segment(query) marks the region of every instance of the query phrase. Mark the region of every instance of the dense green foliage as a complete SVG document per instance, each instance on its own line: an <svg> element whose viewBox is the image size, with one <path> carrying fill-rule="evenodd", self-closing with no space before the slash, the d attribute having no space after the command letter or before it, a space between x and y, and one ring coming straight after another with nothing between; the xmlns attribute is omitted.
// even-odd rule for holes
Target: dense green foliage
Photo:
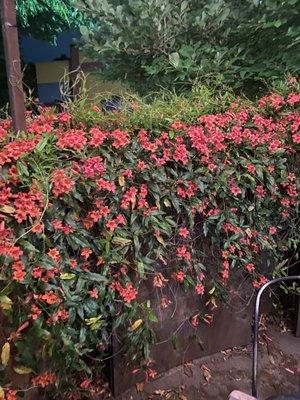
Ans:
<svg viewBox="0 0 300 400"><path fill-rule="evenodd" d="M77 28L83 21L81 13L75 8L75 0L17 0L16 2L17 14L20 31L28 35L28 34L39 39L50 40L55 40L55 36L60 32L73 28Z"/></svg>
<svg viewBox="0 0 300 400"><path fill-rule="evenodd" d="M262 84L258 81L281 77L288 71L294 74L300 71L300 0L247 0L243 1L227 0L187 0L181 1L167 0L80 0L76 3L94 23L92 29L81 27L84 47L102 62L107 77L129 81L135 87L149 90L161 85L165 87L181 87L198 78L206 82L216 78L229 84L236 89L245 89L252 94L257 94L257 90Z"/></svg>
<svg viewBox="0 0 300 400"><path fill-rule="evenodd" d="M198 341L203 324L211 323L215 307L225 298L239 277L253 291L274 275L287 273L293 262L286 255L289 250L294 257L299 247L299 197L300 95L298 83L293 80L281 87L281 92L261 98L258 103L244 102L229 95L212 96L207 89L195 88L190 98L190 106L182 121L178 119L182 105L188 106L188 100L181 96L170 96L155 102L153 110L146 105L128 102L124 111L103 114L95 105L88 105L84 112L82 104L73 104L71 111L58 114L47 108L27 115L28 133L12 134L10 120L0 120L0 263L0 316L3 322L0 374L0 397L4 392L7 400L14 400L23 392L10 384L11 371L28 376L29 387L48 388L61 398L78 399L91 397L97 393L98 374L110 352L111 340L116 337L129 356L128 370L134 370L142 381L155 377L155 360L151 360L151 349L155 344L155 323L174 300L175 290L192 291L199 297L199 310L192 309L183 322L190 325ZM152 295L144 295L143 285L150 287ZM153 312L153 298L159 305L159 312ZM264 261L269 254L267 267Z"/></svg>

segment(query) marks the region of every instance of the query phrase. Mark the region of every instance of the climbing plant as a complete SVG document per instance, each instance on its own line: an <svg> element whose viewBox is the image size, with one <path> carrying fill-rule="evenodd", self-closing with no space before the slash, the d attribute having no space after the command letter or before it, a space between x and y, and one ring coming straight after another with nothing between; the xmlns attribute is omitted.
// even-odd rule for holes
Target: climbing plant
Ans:
<svg viewBox="0 0 300 400"><path fill-rule="evenodd" d="M155 316L152 300L141 293L144 281L157 290L162 310L170 306L169 288L176 287L204 298L209 317L238 275L242 274L256 290L273 275L288 272L289 260L284 260L287 248L296 252L299 245L299 196L300 96L298 83L293 79L278 93L272 93L253 104L237 99L221 112L210 114L201 113L199 102L191 122L176 119L165 121L165 128L148 130L133 124L122 127L126 118L133 118L139 106L132 102L132 109L114 114L114 125L119 117L120 127L108 127L110 114L103 115L97 106L93 105L86 109L86 121L75 111L56 114L50 108L41 108L39 114L27 112L27 133L12 134L10 120L0 120L1 163L0 199L0 304L2 321L1 380L0 396L13 400L22 395L22 389L10 383L11 371L28 376L28 390L37 387L68 398L89 398L96 390L98 377L114 337L122 338L123 349L129 356L128 369L139 373L142 379L150 379L156 376L155 360L151 360L151 347L155 345ZM190 323L197 337L200 325L211 322L207 315L190 313ZM214 252L213 264L202 246L203 238ZM262 257L267 252L273 260L266 271Z"/></svg>

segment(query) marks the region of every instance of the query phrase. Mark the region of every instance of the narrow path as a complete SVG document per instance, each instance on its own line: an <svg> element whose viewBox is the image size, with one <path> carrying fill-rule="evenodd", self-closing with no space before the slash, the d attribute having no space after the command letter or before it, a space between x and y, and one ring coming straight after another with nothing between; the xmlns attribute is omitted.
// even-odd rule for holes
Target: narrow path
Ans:
<svg viewBox="0 0 300 400"><path fill-rule="evenodd" d="M251 347L229 349L217 354L199 359L185 365L174 368L156 379L145 386L142 392L137 394L136 390L129 391L118 398L118 400L130 400L137 399L158 400L162 399L171 400L226 400L231 390L238 389L251 394ZM292 333L288 332L283 333L273 327L269 327L267 333L263 335L259 351L259 393L262 399L275 394L294 394L299 390L300 372L300 338L296 338Z"/></svg>

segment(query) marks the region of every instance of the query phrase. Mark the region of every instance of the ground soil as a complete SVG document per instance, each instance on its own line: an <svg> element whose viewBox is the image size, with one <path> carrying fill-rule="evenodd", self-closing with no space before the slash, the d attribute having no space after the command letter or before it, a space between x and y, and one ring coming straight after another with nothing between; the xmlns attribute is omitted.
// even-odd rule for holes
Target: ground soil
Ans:
<svg viewBox="0 0 300 400"><path fill-rule="evenodd" d="M237 348L229 349L213 355L196 360L168 371L146 385L139 387L140 393L135 389L125 393L117 400L130 400L134 399L143 400L227 400L231 391L238 389L251 395L251 346L243 348ZM259 399L265 399L274 394L298 394L300 400L300 338L296 338L290 331L283 331L279 327L269 326L263 328L261 333L259 351L259 370L258 375Z"/></svg>

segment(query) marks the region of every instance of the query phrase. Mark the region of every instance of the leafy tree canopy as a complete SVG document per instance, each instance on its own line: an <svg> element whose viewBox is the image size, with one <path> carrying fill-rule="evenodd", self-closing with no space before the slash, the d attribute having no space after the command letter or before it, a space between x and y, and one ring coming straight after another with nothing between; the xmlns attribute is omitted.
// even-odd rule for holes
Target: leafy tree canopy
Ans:
<svg viewBox="0 0 300 400"><path fill-rule="evenodd" d="M238 89L253 87L254 81L280 77L288 71L294 74L300 70L300 29L299 25L300 11L300 0L186 0L182 1L174 0L78 0L77 4L87 17L92 19L94 24L93 29L81 27L84 48L100 58L106 74L111 78L124 78L135 83L139 83L140 88L152 88L158 85L172 87L176 84L186 83L196 78L208 80L212 77L220 76L228 83Z"/></svg>
<svg viewBox="0 0 300 400"><path fill-rule="evenodd" d="M28 34L40 39L55 40L57 33L73 28L77 28L83 21L83 17L82 15L75 6L74 0L17 0L16 5L19 24L21 32Z"/></svg>

